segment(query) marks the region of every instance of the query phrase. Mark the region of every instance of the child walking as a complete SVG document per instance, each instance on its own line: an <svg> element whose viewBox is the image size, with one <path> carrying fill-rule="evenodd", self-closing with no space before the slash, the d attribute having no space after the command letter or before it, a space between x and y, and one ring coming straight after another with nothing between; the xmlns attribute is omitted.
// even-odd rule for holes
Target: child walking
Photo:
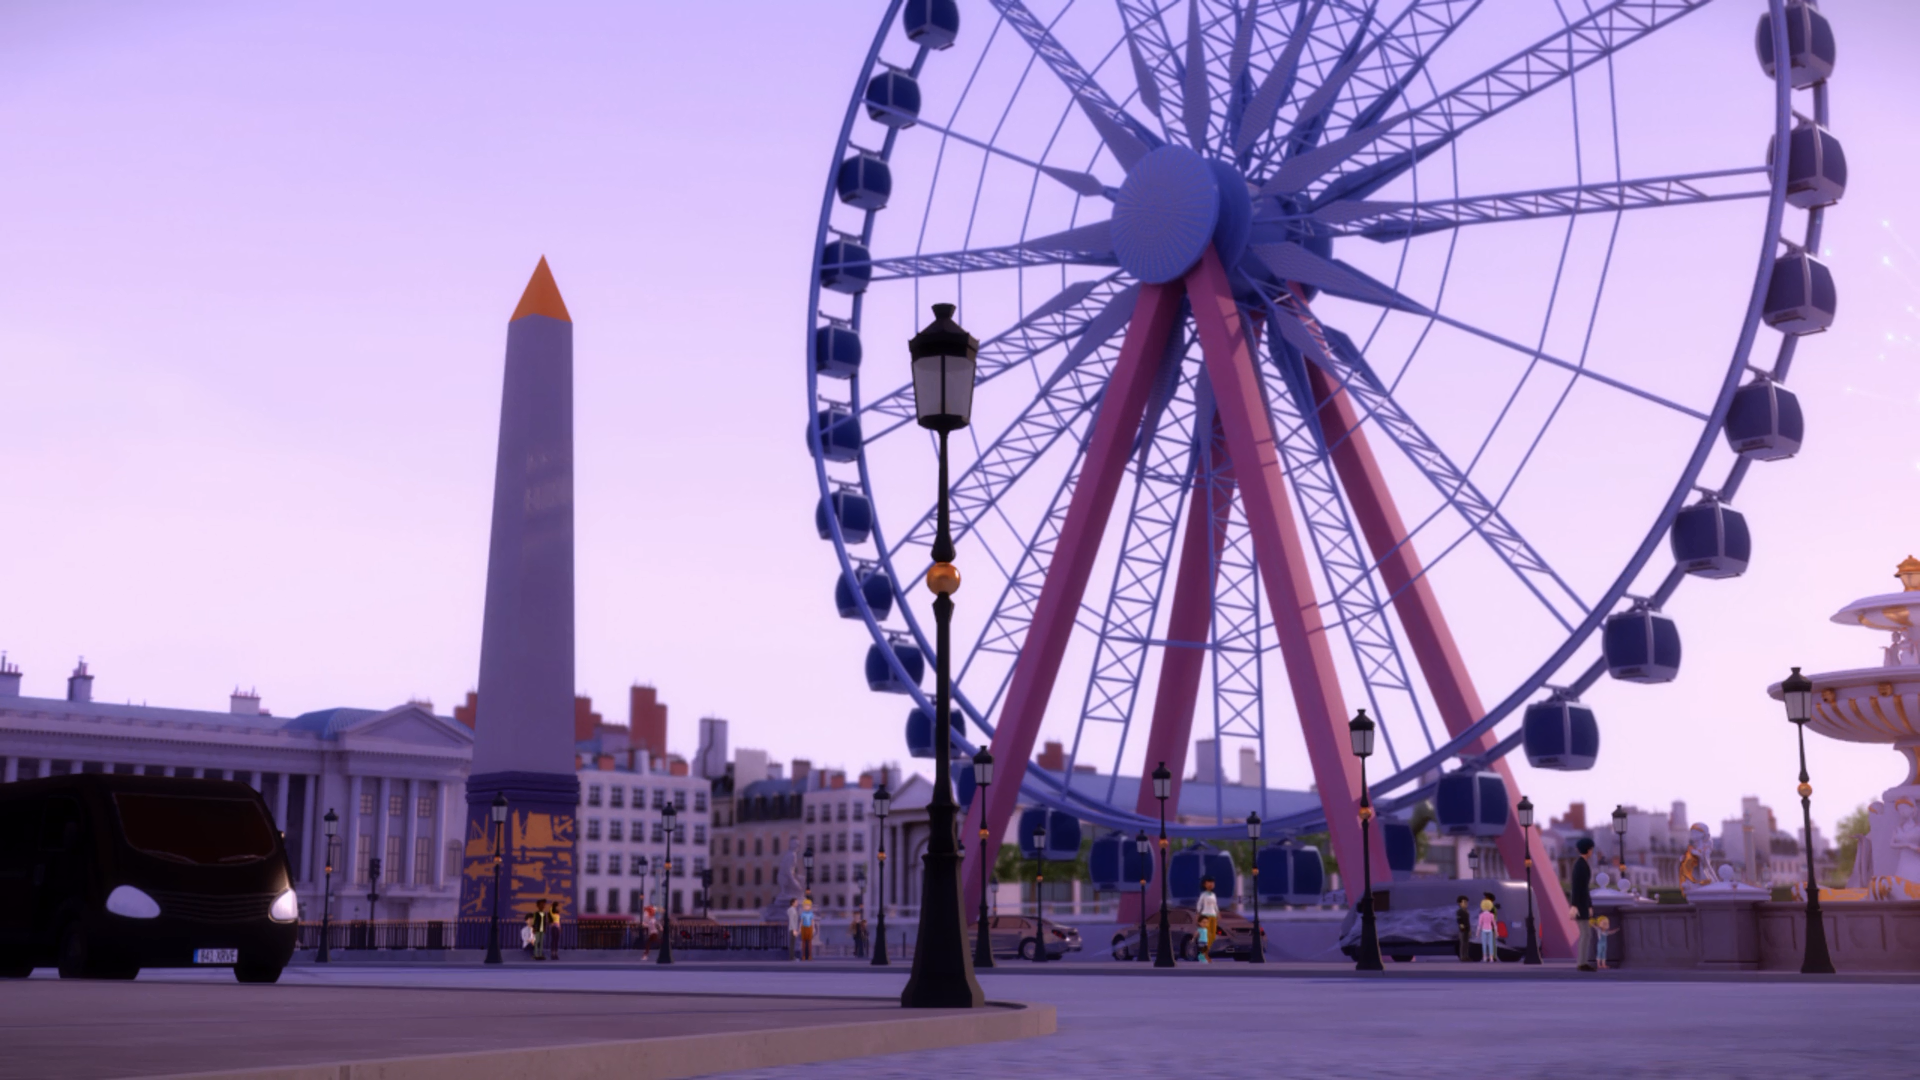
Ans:
<svg viewBox="0 0 1920 1080"><path fill-rule="evenodd" d="M1610 928L1610 919L1606 916L1597 916L1590 921L1595 945L1595 955L1598 968L1604 971L1608 966L1608 938L1618 933L1618 929Z"/></svg>

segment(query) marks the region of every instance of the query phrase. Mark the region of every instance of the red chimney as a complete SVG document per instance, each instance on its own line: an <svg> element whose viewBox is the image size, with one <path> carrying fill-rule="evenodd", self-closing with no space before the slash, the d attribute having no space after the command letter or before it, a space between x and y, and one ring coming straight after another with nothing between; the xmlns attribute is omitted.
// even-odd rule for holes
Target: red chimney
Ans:
<svg viewBox="0 0 1920 1080"><path fill-rule="evenodd" d="M636 749L644 749L657 757L665 757L667 753L667 705L658 701L655 687L635 685L630 690L630 742Z"/></svg>
<svg viewBox="0 0 1920 1080"><path fill-rule="evenodd" d="M453 711L453 715L456 720L472 729L476 727L477 713L477 691L468 690L464 704L456 706Z"/></svg>
<svg viewBox="0 0 1920 1080"><path fill-rule="evenodd" d="M576 742L588 740L594 738L603 718L592 711L591 697L576 696L574 704L574 737Z"/></svg>
<svg viewBox="0 0 1920 1080"><path fill-rule="evenodd" d="M1035 759L1035 763L1040 767L1050 771L1059 772L1065 768L1065 757L1063 743L1056 741L1050 741L1045 743L1041 754Z"/></svg>

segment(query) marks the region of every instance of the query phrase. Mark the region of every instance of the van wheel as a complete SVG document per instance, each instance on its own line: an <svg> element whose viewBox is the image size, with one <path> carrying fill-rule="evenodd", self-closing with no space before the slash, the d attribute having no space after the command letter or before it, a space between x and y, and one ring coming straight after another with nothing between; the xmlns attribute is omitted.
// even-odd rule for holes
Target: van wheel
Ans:
<svg viewBox="0 0 1920 1080"><path fill-rule="evenodd" d="M260 963L250 963L243 957L234 969L235 978L239 983L256 984L268 984L277 983L285 966Z"/></svg>

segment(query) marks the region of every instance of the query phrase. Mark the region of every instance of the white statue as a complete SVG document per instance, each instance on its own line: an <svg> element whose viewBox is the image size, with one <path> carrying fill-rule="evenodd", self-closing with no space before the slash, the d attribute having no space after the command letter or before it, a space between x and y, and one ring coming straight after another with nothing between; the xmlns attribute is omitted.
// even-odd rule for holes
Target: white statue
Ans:
<svg viewBox="0 0 1920 1080"><path fill-rule="evenodd" d="M1708 886L1716 884L1718 879L1711 865L1712 849L1711 835L1705 824L1697 823L1690 827L1688 847L1679 867L1679 879L1683 890L1693 886Z"/></svg>
<svg viewBox="0 0 1920 1080"><path fill-rule="evenodd" d="M1920 817L1916 813L1916 806L1912 798L1900 797L1894 801L1895 825L1889 842L1896 859L1892 875L1908 882L1920 884Z"/></svg>

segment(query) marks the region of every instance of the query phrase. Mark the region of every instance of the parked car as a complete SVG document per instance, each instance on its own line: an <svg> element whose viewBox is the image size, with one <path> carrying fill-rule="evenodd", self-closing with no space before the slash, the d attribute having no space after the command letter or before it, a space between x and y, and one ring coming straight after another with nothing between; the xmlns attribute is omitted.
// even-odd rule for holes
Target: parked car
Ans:
<svg viewBox="0 0 1920 1080"><path fill-rule="evenodd" d="M1489 879L1456 880L1420 879L1385 884L1375 889L1376 929L1382 956L1400 962L1409 962L1418 956L1457 957L1459 952L1455 896L1468 896L1470 918L1477 918L1483 893L1493 892L1496 903L1496 956L1502 962L1517 962L1524 956L1526 896L1525 884ZM1358 911L1350 910L1342 924L1339 940L1341 951L1350 957L1356 956L1360 930ZM1476 937L1469 945L1469 958L1478 961L1482 951Z"/></svg>
<svg viewBox="0 0 1920 1080"><path fill-rule="evenodd" d="M142 967L228 966L242 982L275 982L293 953L299 911L282 838L260 793L240 782L122 775L85 774L23 781L0 786L0 977L26 977L36 966L56 966L62 978L133 978Z"/></svg>
<svg viewBox="0 0 1920 1080"><path fill-rule="evenodd" d="M1211 958L1247 960L1253 955L1255 936L1252 922L1236 912L1223 911L1219 918L1219 936L1208 945ZM1198 934L1199 916L1194 908L1172 907L1167 910L1174 955L1181 960L1197 960L1199 956ZM1112 954L1115 960L1131 960L1140 956L1138 926L1115 933L1112 943ZM1150 914L1147 920L1148 952L1156 946L1158 930L1158 915ZM1260 932L1260 940L1264 947L1265 935L1264 927Z"/></svg>
<svg viewBox="0 0 1920 1080"><path fill-rule="evenodd" d="M989 918L989 938L993 954L997 958L1014 958L1032 960L1036 957L1039 923L1035 918L1022 915L997 915ZM1065 953L1082 951L1083 941L1077 928L1050 919L1045 922L1048 959L1060 959Z"/></svg>

